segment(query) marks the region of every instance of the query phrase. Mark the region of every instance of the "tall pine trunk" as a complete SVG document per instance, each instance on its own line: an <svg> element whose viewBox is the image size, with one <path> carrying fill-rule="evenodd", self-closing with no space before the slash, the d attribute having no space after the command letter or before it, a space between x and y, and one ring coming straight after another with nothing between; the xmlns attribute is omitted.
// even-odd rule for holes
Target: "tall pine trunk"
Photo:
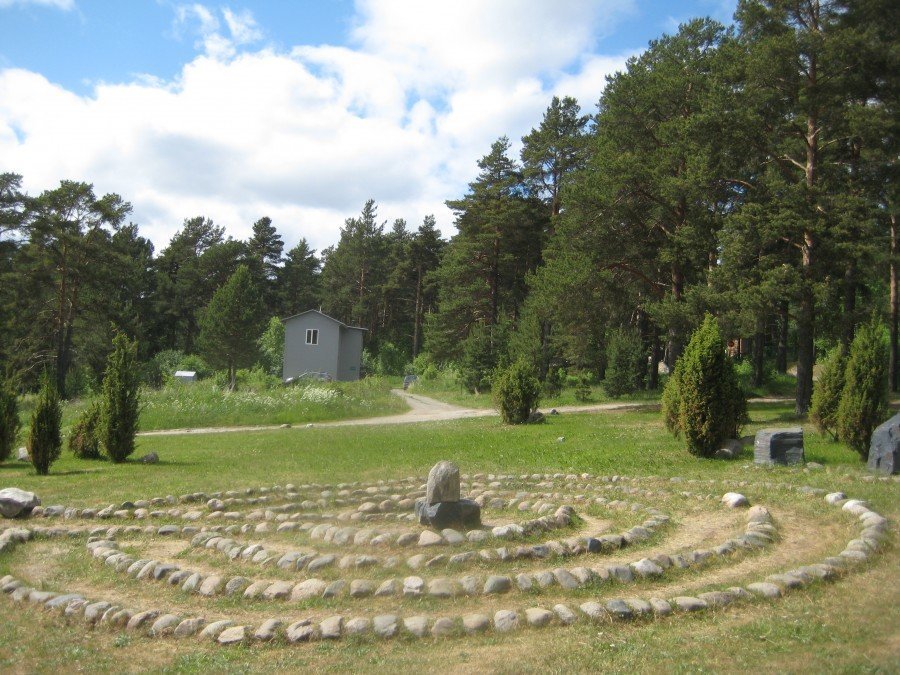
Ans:
<svg viewBox="0 0 900 675"><path fill-rule="evenodd" d="M779 303L778 342L776 357L776 370L781 374L787 374L788 348L789 324L789 302L785 300Z"/></svg>
<svg viewBox="0 0 900 675"><path fill-rule="evenodd" d="M898 345L898 323L900 323L900 293L897 264L897 249L898 239L897 232L896 215L892 214L890 218L890 235L891 239L890 248L890 377L891 389L895 392L900 391L900 366L898 362L900 358L900 345Z"/></svg>

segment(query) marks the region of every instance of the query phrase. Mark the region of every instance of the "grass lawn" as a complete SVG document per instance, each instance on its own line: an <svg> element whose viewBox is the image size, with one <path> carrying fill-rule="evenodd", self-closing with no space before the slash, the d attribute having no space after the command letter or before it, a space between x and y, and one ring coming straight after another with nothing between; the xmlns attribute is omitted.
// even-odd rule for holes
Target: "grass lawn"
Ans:
<svg viewBox="0 0 900 675"><path fill-rule="evenodd" d="M357 382L312 382L289 387L280 385L261 387L244 387L230 393L210 380L188 383L173 382L159 389L144 388L141 392L140 431L169 429L292 424L301 424L342 419L373 417L405 412L408 408L404 401L389 392L398 383L384 378L371 377ZM62 424L64 436L87 405L89 399L81 398L64 402ZM31 395L20 399L20 418L22 425L19 435L19 443L24 444L36 397Z"/></svg>
<svg viewBox="0 0 900 675"><path fill-rule="evenodd" d="M0 623L0 672L42 672L63 671L257 672L314 670L330 672L699 672L897 672L900 667L900 593L896 579L899 559L894 532L886 549L870 563L841 580L790 593L778 602L756 602L666 619L601 625L582 620L572 627L524 628L513 634L440 639L355 639L299 645L220 647L194 640L152 640L138 633L88 628L1 599L7 619ZM290 428L259 432L138 438L137 456L155 450L162 460L156 465L77 461L65 452L47 477L35 476L30 466L13 462L0 465L0 487L12 485L39 493L45 505L103 506L131 499L291 483L335 483L421 476L440 458L456 461L464 473L584 473L741 482L748 497L785 513L784 526L791 530L787 514L795 510L803 523L822 518L831 524L820 533L832 556L841 550L852 534L853 519L816 498L805 497L778 485L810 485L868 500L872 508L896 523L900 515L899 483L870 480L854 453L806 428L806 459L826 465L823 470L754 467L750 447L739 460L726 462L693 458L663 430L659 412L609 412L553 416L545 425L505 427L495 418L394 426ZM0 574L82 576L107 585L124 584L80 555L60 553L51 566L52 547L37 564L24 547L0 558ZM753 406L748 434L764 426L797 424L788 405ZM748 565L778 565L767 556L804 558L787 540L749 560ZM719 484L706 488L719 494L734 488ZM353 611L366 616L365 601L356 601ZM743 583L760 579L750 574Z"/></svg>

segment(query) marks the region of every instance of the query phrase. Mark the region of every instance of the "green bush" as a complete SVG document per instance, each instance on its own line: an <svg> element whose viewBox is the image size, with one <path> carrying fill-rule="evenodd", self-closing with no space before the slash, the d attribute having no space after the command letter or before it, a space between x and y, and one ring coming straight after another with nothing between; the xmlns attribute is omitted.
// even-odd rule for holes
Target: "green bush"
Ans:
<svg viewBox="0 0 900 675"><path fill-rule="evenodd" d="M838 438L860 454L863 461L867 460L872 431L887 417L888 391L888 343L883 325L874 319L869 323L860 327L852 343L846 367L844 385L836 416Z"/></svg>
<svg viewBox="0 0 900 675"><path fill-rule="evenodd" d="M116 463L122 462L134 452L139 413L139 387L137 363L137 343L120 332L113 340L113 351L108 358L107 366L102 385L102 413L99 429L99 436L104 452Z"/></svg>
<svg viewBox="0 0 900 675"><path fill-rule="evenodd" d="M48 475L51 464L59 457L61 448L61 436L60 429L62 413L58 393L52 378L45 372L42 382L40 392L31 417L31 425L27 445L36 472L40 475Z"/></svg>
<svg viewBox="0 0 900 675"><path fill-rule="evenodd" d="M192 371L196 373L197 379L203 379L213 374L213 370L201 356L194 354L190 354L182 357L176 368L177 370ZM174 370L171 374L170 375L174 374Z"/></svg>
<svg viewBox="0 0 900 675"><path fill-rule="evenodd" d="M16 394L8 382L0 378L0 462L6 461L11 455L15 444L20 423L18 412L18 404Z"/></svg>
<svg viewBox="0 0 900 675"><path fill-rule="evenodd" d="M537 407L539 399L541 386L531 366L523 361L519 360L501 371L494 377L493 386L493 397L504 422L508 424L521 424L527 421L529 416Z"/></svg>
<svg viewBox="0 0 900 675"><path fill-rule="evenodd" d="M375 374L382 376L398 376L404 374L404 367L407 361L407 355L399 348L388 340L378 345L377 354L374 360L375 370Z"/></svg>
<svg viewBox="0 0 900 675"><path fill-rule="evenodd" d="M603 383L604 389L609 396L614 398L633 393L643 387L647 369L647 360L643 344L638 334L634 331L623 329L617 329L611 332L607 347L607 366Z"/></svg>
<svg viewBox="0 0 900 675"><path fill-rule="evenodd" d="M99 400L94 400L81 414L73 426L68 439L68 448L75 456L81 459L101 459L99 430L102 416L102 408Z"/></svg>
<svg viewBox="0 0 900 675"><path fill-rule="evenodd" d="M739 385L734 366L726 352L726 346L721 336L716 321L711 315L707 315L702 325L696 330L667 383L662 399L664 420L667 428L677 437L684 439L691 454L704 457L712 457L726 439L738 437L741 428L747 421L746 397Z"/></svg>
<svg viewBox="0 0 900 675"><path fill-rule="evenodd" d="M837 413L844 387L847 359L842 345L831 350L824 361L822 369L815 384L811 402L810 417L820 432L829 434L833 439L837 441Z"/></svg>

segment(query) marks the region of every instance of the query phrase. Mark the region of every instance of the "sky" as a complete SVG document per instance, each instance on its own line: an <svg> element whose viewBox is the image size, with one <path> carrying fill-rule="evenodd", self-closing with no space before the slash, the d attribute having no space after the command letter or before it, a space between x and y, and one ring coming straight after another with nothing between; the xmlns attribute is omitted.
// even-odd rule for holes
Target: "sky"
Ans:
<svg viewBox="0 0 900 675"><path fill-rule="evenodd" d="M553 96L575 96L585 113L593 113L608 75L624 68L626 60L691 17L708 16L729 24L737 0L256 0L224 4L170 0L0 0L0 172L21 173L26 191L34 196L66 179L92 183L98 196L113 191L134 205L131 219L160 251L188 217L206 215L236 238L246 238L257 219L270 216L289 249L303 237L317 250L337 242L344 219L358 215L367 198L377 201L379 220L405 219L413 231L431 213L446 237L454 234L453 215L443 202L461 197L478 172L476 163L503 134L518 154L522 137L538 125Z"/></svg>

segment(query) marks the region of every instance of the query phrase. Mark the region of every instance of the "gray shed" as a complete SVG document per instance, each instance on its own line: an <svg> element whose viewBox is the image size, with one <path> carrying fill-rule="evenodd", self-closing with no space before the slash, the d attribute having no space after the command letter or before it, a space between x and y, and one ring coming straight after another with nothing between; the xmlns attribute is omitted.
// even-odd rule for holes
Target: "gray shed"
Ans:
<svg viewBox="0 0 900 675"><path fill-rule="evenodd" d="M283 380L308 375L325 376L341 381L359 380L364 328L349 326L317 310L308 310L284 320L285 336L283 371Z"/></svg>

